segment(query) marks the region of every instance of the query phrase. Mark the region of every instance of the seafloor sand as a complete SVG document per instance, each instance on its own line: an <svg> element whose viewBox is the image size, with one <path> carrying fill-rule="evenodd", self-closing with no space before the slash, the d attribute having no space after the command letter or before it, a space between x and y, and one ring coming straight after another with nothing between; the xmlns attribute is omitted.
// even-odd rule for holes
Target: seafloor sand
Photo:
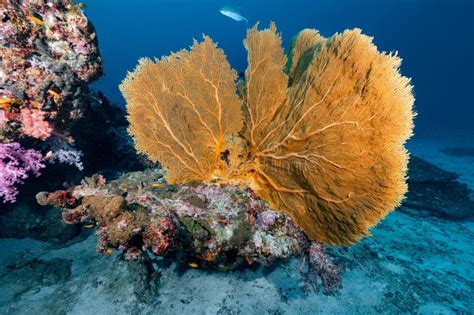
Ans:
<svg viewBox="0 0 474 315"><path fill-rule="evenodd" d="M211 273L198 270L182 270L175 264L161 267L161 277L156 291L145 290L132 265L118 259L117 255L98 255L95 251L95 236L91 236L62 248L42 242L31 240L0 239L1 252L0 261L0 314L252 314L370 314L374 313L469 314L474 310L474 221L453 222L431 217L420 219L401 212L393 212L373 230L373 236L349 248L331 248L330 253L334 260L345 269L343 274L344 288L333 297L306 290L298 272L298 262L293 260L269 269L262 268L224 273ZM455 146L455 142L441 145L438 141L417 141L409 145L415 154L448 170L462 173L460 180L469 184L474 190L474 157L458 157L440 154L438 150L446 146Z"/></svg>

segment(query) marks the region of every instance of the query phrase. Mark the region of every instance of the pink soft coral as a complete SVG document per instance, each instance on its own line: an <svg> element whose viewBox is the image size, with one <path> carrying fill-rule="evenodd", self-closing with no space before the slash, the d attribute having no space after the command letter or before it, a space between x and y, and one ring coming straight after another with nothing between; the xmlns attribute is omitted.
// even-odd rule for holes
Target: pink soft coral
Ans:
<svg viewBox="0 0 474 315"><path fill-rule="evenodd" d="M38 139L45 140L51 135L52 129L50 125L45 119L45 112L37 109L30 109L24 108L21 112L21 121L23 126L22 130L24 134Z"/></svg>
<svg viewBox="0 0 474 315"><path fill-rule="evenodd" d="M28 177L27 173L30 172L36 176L40 176L40 169L44 168L43 158L40 152L30 149L25 149L20 146L20 144L15 142L16 143L0 143L0 199L3 199L3 203L11 202L15 202L18 190L15 186L24 182L24 180Z"/></svg>
<svg viewBox="0 0 474 315"><path fill-rule="evenodd" d="M8 120L6 116L4 111L2 110L0 110L0 127L2 127L6 124Z"/></svg>

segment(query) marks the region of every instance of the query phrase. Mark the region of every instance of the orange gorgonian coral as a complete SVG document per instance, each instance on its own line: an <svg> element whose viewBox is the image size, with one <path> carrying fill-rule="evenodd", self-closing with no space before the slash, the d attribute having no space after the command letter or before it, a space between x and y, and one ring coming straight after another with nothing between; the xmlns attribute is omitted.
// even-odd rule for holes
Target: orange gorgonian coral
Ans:
<svg viewBox="0 0 474 315"><path fill-rule="evenodd" d="M120 86L127 102L131 134L139 152L146 154L153 161L159 161L167 171L167 180L171 183L199 182L248 185L273 207L290 214L311 239L332 244L351 244L369 233L369 229L400 203L407 189L406 174L408 155L403 143L411 136L413 127L413 99L411 81L399 73L400 59L395 55L378 52L370 37L361 34L360 29L349 30L325 40L316 30L302 30L294 40L287 57L281 46L281 38L273 24L267 29L259 31L256 26L249 30L244 44L248 52L248 66L244 79L235 84L237 76L228 63L223 52L206 35L201 43L195 42L190 51L184 50L156 61L142 59L135 71L130 73Z"/></svg>

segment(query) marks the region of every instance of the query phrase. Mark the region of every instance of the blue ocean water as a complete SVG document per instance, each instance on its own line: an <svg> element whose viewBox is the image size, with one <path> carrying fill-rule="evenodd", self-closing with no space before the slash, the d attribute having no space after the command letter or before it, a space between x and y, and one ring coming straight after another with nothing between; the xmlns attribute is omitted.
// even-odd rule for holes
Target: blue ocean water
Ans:
<svg viewBox="0 0 474 315"><path fill-rule="evenodd" d="M379 49L386 51L398 51L403 60L402 73L412 78L415 89L417 118L415 132L416 136L474 136L474 95L471 90L474 79L474 2L470 0L362 0L358 1L348 0L257 0L226 1L214 0L141 0L131 1L119 0L113 1L89 0L86 13L96 27L107 74L95 85L116 103L125 104L117 87L128 70L132 70L141 56L159 57L190 46L193 39L201 39L202 33L211 36L226 53L233 68L240 72L246 69L246 53L242 44L247 27L259 22L262 27L266 27L270 21L274 21L283 36L283 45L287 48L293 36L303 28L319 29L322 35L328 37L347 28L360 27L365 34L372 36ZM231 5L250 21L237 22L219 13L220 8Z"/></svg>

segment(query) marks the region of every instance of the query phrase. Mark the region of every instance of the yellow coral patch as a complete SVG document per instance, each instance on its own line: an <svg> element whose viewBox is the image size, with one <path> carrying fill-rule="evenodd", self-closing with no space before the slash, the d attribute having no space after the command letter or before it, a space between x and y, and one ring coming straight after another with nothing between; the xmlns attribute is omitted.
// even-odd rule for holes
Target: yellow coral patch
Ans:
<svg viewBox="0 0 474 315"><path fill-rule="evenodd" d="M411 136L413 125L413 99L411 81L399 73L400 60L397 56L378 52L371 39L355 28L325 40L316 30L302 30L294 40L287 59L281 46L281 39L273 25L259 32L256 26L249 30L244 44L248 52L248 67L243 80L234 85L236 76L223 54L207 36L202 43L194 43L190 52L182 51L158 61L142 60L136 70L128 75L120 87L127 101L131 134L139 151L148 155L151 160L161 162L168 172L167 179L174 184L195 181L247 184L275 208L288 213L311 239L333 244L350 244L369 234L369 229L400 203L407 189L405 177L408 156L403 144ZM241 100L235 93L237 87Z"/></svg>

